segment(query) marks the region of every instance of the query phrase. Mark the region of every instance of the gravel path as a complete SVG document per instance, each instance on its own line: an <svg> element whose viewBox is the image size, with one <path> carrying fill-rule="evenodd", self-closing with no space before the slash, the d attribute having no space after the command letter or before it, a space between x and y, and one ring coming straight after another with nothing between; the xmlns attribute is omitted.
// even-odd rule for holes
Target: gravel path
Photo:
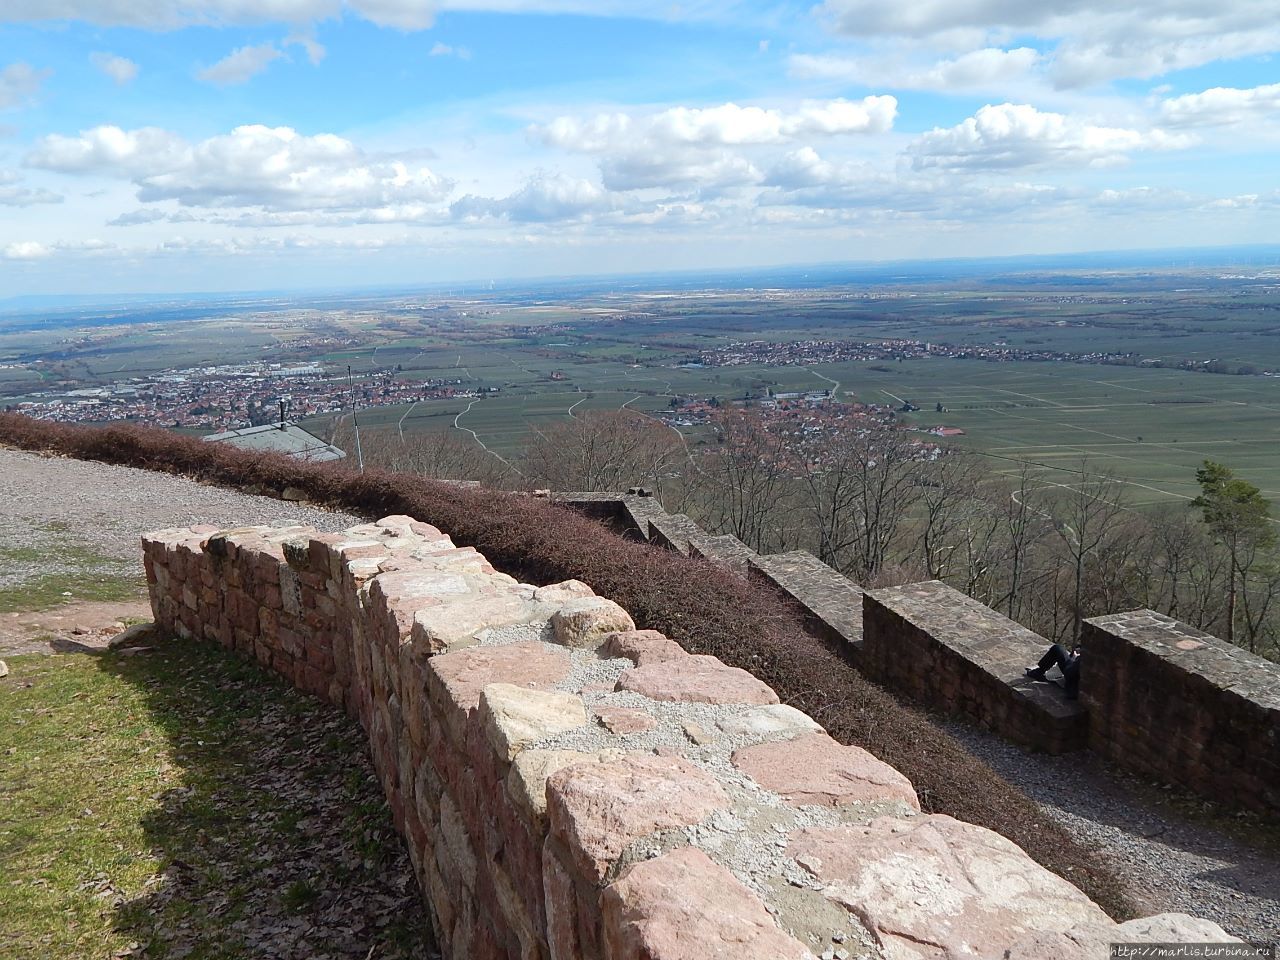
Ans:
<svg viewBox="0 0 1280 960"><path fill-rule="evenodd" d="M1280 940L1280 850L1250 842L1245 819L1237 829L1223 830L1186 815L1175 802L1160 798L1159 791L1117 770L1113 765L1089 752L1054 757L1028 753L995 736L961 723L950 723L949 730L973 752L1038 803L1082 844L1099 850L1126 882L1145 913L1182 912L1213 919L1230 933L1251 943L1272 944Z"/></svg>
<svg viewBox="0 0 1280 960"><path fill-rule="evenodd" d="M101 646L113 632L111 625L123 617L147 614L139 537L148 530L201 523L229 525L307 523L328 531L338 531L364 521L351 515L205 485L167 474L71 459L47 457L0 447L0 593L10 598L9 611L22 611L23 590L67 601L44 614L0 613L0 654ZM104 584L111 586L111 603L91 603Z"/></svg>
<svg viewBox="0 0 1280 960"><path fill-rule="evenodd" d="M338 531L365 521L351 515L205 485L167 474L70 459L45 457L0 447L0 545L9 550L56 548L69 545L90 549L122 571L142 574L139 537L148 530L201 523L232 525L306 523L328 531ZM31 574L33 567L18 565L0 570L0 584L11 583Z"/></svg>

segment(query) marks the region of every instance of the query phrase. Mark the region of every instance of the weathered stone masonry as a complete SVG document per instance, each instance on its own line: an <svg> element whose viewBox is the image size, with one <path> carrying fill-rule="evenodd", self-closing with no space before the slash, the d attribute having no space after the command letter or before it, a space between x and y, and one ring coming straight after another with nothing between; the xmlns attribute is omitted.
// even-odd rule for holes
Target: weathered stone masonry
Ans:
<svg viewBox="0 0 1280 960"><path fill-rule="evenodd" d="M1088 746L1134 772L1171 783L1231 806L1274 817L1280 814L1280 665L1145 609L1095 618L1082 628L1086 649L1080 680L1080 701L1068 701L1058 685L1029 682L1023 672L1043 655L1049 641L937 580L866 592L806 551L759 555L732 538L729 551L682 515L668 515L653 497L633 493L556 493L555 498L633 537L723 564L775 589L803 613L808 628L836 648L870 678L935 710L967 717L999 735L1033 749L1059 754Z"/></svg>
<svg viewBox="0 0 1280 960"><path fill-rule="evenodd" d="M1140 610L1085 620L1081 638L1086 651L1081 674L1080 694L1092 717L1090 740L1093 749L1146 776L1187 787L1209 797L1261 813L1280 814L1280 666L1151 610Z"/></svg>
<svg viewBox="0 0 1280 960"><path fill-rule="evenodd" d="M1032 682L1023 674L1026 667L1037 662L1049 644L1043 638L966 595L936 580L869 592L863 599L863 642L858 663L871 677L940 711L968 716L986 727L1024 745L1052 753L1061 753L1085 747L1088 727L1086 711L1079 702L1066 700L1058 686Z"/></svg>
<svg viewBox="0 0 1280 960"><path fill-rule="evenodd" d="M405 839L445 955L460 960L673 960L681 958L941 957L1104 958L1111 940L1224 940L1216 924L1172 914L1117 926L1077 889L1034 863L1020 849L992 832L942 816L922 815L910 782L860 748L840 745L756 678L710 657L690 655L660 633L637 631L624 610L575 581L538 588L495 572L480 554L407 517L390 517L334 536L301 527L169 530L148 535L142 542L156 621L166 631L215 641L251 655L302 689L326 698L360 719L396 824Z"/></svg>

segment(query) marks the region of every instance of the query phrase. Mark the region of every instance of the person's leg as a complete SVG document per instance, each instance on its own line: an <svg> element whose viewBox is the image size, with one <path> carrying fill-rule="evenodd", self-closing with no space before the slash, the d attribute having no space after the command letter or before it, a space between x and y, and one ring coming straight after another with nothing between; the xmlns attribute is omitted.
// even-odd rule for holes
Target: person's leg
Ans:
<svg viewBox="0 0 1280 960"><path fill-rule="evenodd" d="M1060 670L1064 670L1070 659L1068 650L1061 644L1055 642L1041 659L1036 668L1030 668L1025 671L1026 675L1035 680L1044 680L1046 671L1051 667L1057 665Z"/></svg>
<svg viewBox="0 0 1280 960"><path fill-rule="evenodd" d="M1075 659L1062 668L1064 676L1064 689L1066 697L1073 700L1078 699L1080 664L1078 659Z"/></svg>

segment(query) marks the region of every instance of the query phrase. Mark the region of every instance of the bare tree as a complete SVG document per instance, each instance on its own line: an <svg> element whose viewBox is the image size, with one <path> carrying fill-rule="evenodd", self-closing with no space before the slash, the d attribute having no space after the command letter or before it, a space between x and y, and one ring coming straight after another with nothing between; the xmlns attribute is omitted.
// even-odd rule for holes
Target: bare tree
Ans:
<svg viewBox="0 0 1280 960"><path fill-rule="evenodd" d="M634 485L647 485L660 494L664 485L678 475L677 467L685 457L684 447L674 432L660 423L631 411L592 411L539 430L525 448L522 469L530 482L559 490L599 491L622 490Z"/></svg>
<svg viewBox="0 0 1280 960"><path fill-rule="evenodd" d="M401 435L397 430L384 429L375 431L363 431L363 448L366 462L391 469L443 480L474 480L489 486L501 486L512 482L512 473L506 462L480 447L470 436L449 430L416 430Z"/></svg>
<svg viewBox="0 0 1280 960"><path fill-rule="evenodd" d="M880 427L832 433L814 447L804 489L804 506L817 533L819 558L865 584L875 580L920 493L913 477L920 465L921 446L901 431Z"/></svg>
<svg viewBox="0 0 1280 960"><path fill-rule="evenodd" d="M1087 565L1110 539L1117 534L1117 521L1123 514L1123 488L1111 475L1094 470L1088 460L1082 460L1077 471L1078 479L1057 500L1057 521L1055 529L1063 545L1071 575L1070 613L1073 622L1072 634L1077 635L1086 609L1084 589Z"/></svg>
<svg viewBox="0 0 1280 960"><path fill-rule="evenodd" d="M708 527L717 532L731 534L758 551L788 549L794 542L795 532L786 523L791 482L788 472L789 453L781 437L771 431L756 413L733 409L722 409L713 417L712 426L716 434L716 444L700 458L698 481L704 486L701 512Z"/></svg>
<svg viewBox="0 0 1280 960"><path fill-rule="evenodd" d="M1034 553L1052 526L1052 517L1035 504L1037 485L1033 477L1031 465L1024 462L1019 472L1001 500L1001 518L1007 559L1005 589L995 603L997 609L1003 608L1011 619L1021 619L1026 592L1033 575L1031 568Z"/></svg>
<svg viewBox="0 0 1280 960"><path fill-rule="evenodd" d="M975 502L983 477L983 471L973 458L964 453L944 453L934 461L917 464L915 481L918 487L917 524L917 540L913 550L929 579L949 579L955 562L970 555L964 548L971 545L971 538L979 530L972 525L981 511L975 510Z"/></svg>
<svg viewBox="0 0 1280 960"><path fill-rule="evenodd" d="M1195 474L1202 493L1192 502L1202 513L1205 525L1225 550L1229 559L1231 572L1226 619L1226 640L1234 643L1238 612L1247 633L1250 647L1254 645L1256 632L1264 622L1271 603L1270 589L1250 595L1249 585L1271 581L1270 568L1278 563L1275 553L1277 538L1275 525L1270 515L1270 503L1256 486L1235 476L1231 468L1207 459Z"/></svg>

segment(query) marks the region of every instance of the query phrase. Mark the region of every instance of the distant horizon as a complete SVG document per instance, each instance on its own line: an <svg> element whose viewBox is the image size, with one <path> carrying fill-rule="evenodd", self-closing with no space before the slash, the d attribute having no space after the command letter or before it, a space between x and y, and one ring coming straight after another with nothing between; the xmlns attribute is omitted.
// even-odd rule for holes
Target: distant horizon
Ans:
<svg viewBox="0 0 1280 960"><path fill-rule="evenodd" d="M177 3L107 0L15 0L0 7L0 292L21 295L329 287L763 267L777 262L882 261L1279 242L1280 32L1272 6L1257 0L1011 3L1000 0L695 0L672 4L622 0L189 0Z"/></svg>
<svg viewBox="0 0 1280 960"><path fill-rule="evenodd" d="M291 298L379 294L386 297L419 292L456 291L457 295L504 290L538 289L556 284L589 285L611 282L631 282L644 289L661 290L700 279L722 281L740 273L744 290L748 280L770 274L794 274L809 271L831 274L814 280L819 285L839 285L838 273L848 273L847 282L906 283L943 279L942 274L973 278L995 275L1021 267L1029 271L1112 269L1190 270L1258 266L1280 267L1280 242L1208 246L1093 250L1057 253L1026 253L990 256L838 260L656 270L615 271L460 278L456 280L254 288L107 291L70 294L39 293L0 297L0 314L62 309L155 304L184 299L204 300ZM919 275L908 277L866 277L871 273L903 268Z"/></svg>

